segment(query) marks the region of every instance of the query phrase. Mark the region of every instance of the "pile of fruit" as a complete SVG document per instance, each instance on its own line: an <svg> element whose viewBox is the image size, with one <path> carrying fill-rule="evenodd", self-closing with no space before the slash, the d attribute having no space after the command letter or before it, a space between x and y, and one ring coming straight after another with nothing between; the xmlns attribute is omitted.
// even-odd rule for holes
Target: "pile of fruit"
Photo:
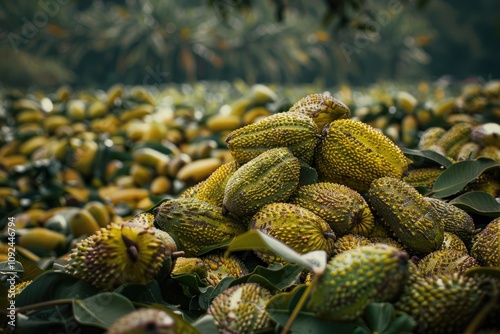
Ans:
<svg viewBox="0 0 500 334"><path fill-rule="evenodd" d="M500 81L481 85L466 85L458 98L451 98L446 90L421 83L414 95L393 87L376 87L359 93L343 86L335 95L314 92L314 87L294 88L220 84L216 87L189 85L152 92L142 88L111 87L108 92L74 93L64 86L53 95L6 93L2 101L2 145L0 149L0 208L5 226L0 261L11 261L7 245L10 230L15 230L17 275L16 296L18 327L28 332L43 329L58 331L72 324L89 332L131 333L152 331L170 333L259 333L319 331L335 326L343 333L392 333L407 332L452 333L498 328L500 273L500 206L497 200L500 192ZM6 222L16 223L9 229Z"/></svg>

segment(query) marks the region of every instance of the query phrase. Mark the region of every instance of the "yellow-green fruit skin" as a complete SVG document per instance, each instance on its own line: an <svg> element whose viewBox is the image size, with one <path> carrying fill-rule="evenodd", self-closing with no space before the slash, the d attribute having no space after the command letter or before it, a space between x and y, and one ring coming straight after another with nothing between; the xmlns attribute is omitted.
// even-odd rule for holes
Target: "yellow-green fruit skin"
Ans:
<svg viewBox="0 0 500 334"><path fill-rule="evenodd" d="M295 156L310 164L312 160L317 141L317 126L311 118L305 115L298 113L279 113L267 117L257 122L238 129L230 133L226 140L229 149L235 160L243 164L253 159L262 153L272 148L281 147L288 147Z"/></svg>
<svg viewBox="0 0 500 334"><path fill-rule="evenodd" d="M324 181L343 184L359 192L364 192L368 190L372 181L381 177L387 176L401 179L408 166L408 161L402 152L389 138L370 126L357 120L348 119L336 120L323 128L324 139L320 142L316 155L316 165L320 179Z"/></svg>
<svg viewBox="0 0 500 334"><path fill-rule="evenodd" d="M243 225L237 222L230 217L222 215L221 208L209 203L204 202L193 198L179 198L165 201L155 209L155 213L154 226L168 233L175 239L179 250L185 251L185 256L190 257L195 256L202 247L208 246L226 241L237 235L244 233L246 229Z"/></svg>
<svg viewBox="0 0 500 334"><path fill-rule="evenodd" d="M402 290L408 276L408 254L389 246L381 244L363 246L343 252L333 257L328 263L325 271L316 284L312 284L310 299L305 309L316 312L317 316L332 321L350 321L359 317L367 305L373 302L388 302L396 298Z"/></svg>
<svg viewBox="0 0 500 334"><path fill-rule="evenodd" d="M427 189L432 189L434 184L436 180L441 174L443 170L438 168L423 168L411 170L401 179L410 185L414 187L423 187Z"/></svg>
<svg viewBox="0 0 500 334"><path fill-rule="evenodd" d="M470 137L472 130L472 125L465 123L458 123L451 128L447 131L436 141L436 146L437 146L445 150L446 156L450 157L455 158L459 151L462 145L470 141Z"/></svg>
<svg viewBox="0 0 500 334"><path fill-rule="evenodd" d="M444 238L444 232L443 223L439 215L417 190L403 181L389 177L384 177L374 181L368 193L369 201L391 230L405 246L418 253L426 254L431 252L440 248Z"/></svg>
<svg viewBox="0 0 500 334"><path fill-rule="evenodd" d="M226 277L231 277L238 278L248 273L248 269L246 267L236 256L232 255L228 257L225 257L223 251L218 253L211 253L207 255L201 257L207 269L207 280L212 286L216 287L219 282Z"/></svg>
<svg viewBox="0 0 500 334"><path fill-rule="evenodd" d="M332 254L335 240L335 236L327 222L310 211L297 205L286 203L273 203L265 206L254 215L250 222L250 228L267 234L279 240L291 248L300 253L304 253L317 250L324 250L328 255ZM255 251L262 260L268 263L277 262L286 262L271 251L259 251Z"/></svg>
<svg viewBox="0 0 500 334"><path fill-rule="evenodd" d="M300 161L286 148L275 148L265 152L241 167L230 177L225 188L223 203L223 208L233 214L239 217L248 216L254 214L263 206L270 203L286 201L298 187L300 174Z"/></svg>
<svg viewBox="0 0 500 334"><path fill-rule="evenodd" d="M478 259L479 262L483 265L489 266L500 267L500 217L493 220L480 232L473 238L473 244L471 250L471 255Z"/></svg>
<svg viewBox="0 0 500 334"><path fill-rule="evenodd" d="M412 278L399 299L394 305L396 309L405 312L411 316L417 323L416 333L463 333L465 328L470 322L481 304L482 294L478 287L478 283L474 279L457 274L442 274L423 277L418 275Z"/></svg>
<svg viewBox="0 0 500 334"><path fill-rule="evenodd" d="M450 249L455 250L461 252L465 254L469 254L468 251L467 247L463 241L456 235L450 232L445 231L444 234L443 244L441 246L441 250Z"/></svg>
<svg viewBox="0 0 500 334"><path fill-rule="evenodd" d="M436 143L446 132L447 131L443 128L439 127L431 127L424 131L424 132L420 138L418 146L419 149L423 150L427 150L433 148Z"/></svg>
<svg viewBox="0 0 500 334"><path fill-rule="evenodd" d="M470 268L480 266L476 259L461 251L450 249L438 250L430 253L423 258L418 265L419 272L421 275L450 274L457 273L462 274Z"/></svg>
<svg viewBox="0 0 500 334"><path fill-rule="evenodd" d="M311 211L328 222L328 223L337 236L344 235L350 233L358 234L364 236L369 236L374 227L374 218L367 203L361 195L355 191L345 186L338 184L326 182L322 182L300 187L289 201Z"/></svg>
<svg viewBox="0 0 500 334"><path fill-rule="evenodd" d="M221 166L210 175L206 180L202 182L195 196L197 199L213 204L217 206L222 206L223 202L225 188L229 179L234 173L238 169L239 165L236 161L231 161Z"/></svg>

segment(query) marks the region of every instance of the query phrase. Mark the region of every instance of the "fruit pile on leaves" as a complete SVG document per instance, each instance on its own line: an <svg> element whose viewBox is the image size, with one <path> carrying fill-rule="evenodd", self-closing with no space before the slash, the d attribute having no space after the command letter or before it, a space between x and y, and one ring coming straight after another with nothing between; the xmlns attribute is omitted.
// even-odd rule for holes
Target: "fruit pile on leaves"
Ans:
<svg viewBox="0 0 500 334"><path fill-rule="evenodd" d="M115 86L106 91L74 92L64 86L51 95L5 91L1 100L0 199L3 233L0 251L3 296L7 296L8 242L15 241L17 331L24 333L77 331L91 333L326 333L335 328L335 333L479 333L500 328L500 129L500 81L464 86L456 98L441 87L425 84L403 90L394 86L380 85L361 92L343 86L335 96L315 91L314 87L293 88L221 83L173 86L163 89ZM6 311L9 300L2 296L2 309ZM7 228L8 222L15 222L15 228Z"/></svg>

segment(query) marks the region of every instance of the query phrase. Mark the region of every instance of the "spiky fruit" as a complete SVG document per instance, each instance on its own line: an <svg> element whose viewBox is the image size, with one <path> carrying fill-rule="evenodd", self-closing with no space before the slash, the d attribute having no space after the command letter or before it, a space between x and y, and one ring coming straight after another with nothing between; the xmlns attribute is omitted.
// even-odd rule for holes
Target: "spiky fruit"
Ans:
<svg viewBox="0 0 500 334"><path fill-rule="evenodd" d="M279 113L266 117L261 120L238 129L230 133L226 140L228 147L236 161L243 164L253 159L262 153L272 148L281 147L288 147L295 156L310 164L312 161L314 149L317 143L317 126L311 118L305 115L298 113Z"/></svg>
<svg viewBox="0 0 500 334"><path fill-rule="evenodd" d="M439 127L431 127L426 130L425 130L420 138L418 146L419 149L424 150L431 149L436 143L446 132L447 131L443 128Z"/></svg>
<svg viewBox="0 0 500 334"><path fill-rule="evenodd" d="M406 251L405 250L404 246L394 239L390 237L371 237L369 240L373 243L378 243L385 244L389 246L393 247L402 251Z"/></svg>
<svg viewBox="0 0 500 334"><path fill-rule="evenodd" d="M182 193L179 194L178 198L195 198L196 196L196 195L201 187L203 185L204 181L202 181L198 183L185 189Z"/></svg>
<svg viewBox="0 0 500 334"><path fill-rule="evenodd" d="M290 201L311 211L326 221L337 235L342 235L350 233L369 236L374 227L373 216L364 198L357 192L345 186L339 184L323 182L300 187Z"/></svg>
<svg viewBox="0 0 500 334"><path fill-rule="evenodd" d="M470 136L472 129L472 125L465 123L458 123L451 128L436 141L436 146L441 148L446 152L446 156L450 157L455 158L460 149L462 145L470 141Z"/></svg>
<svg viewBox="0 0 500 334"><path fill-rule="evenodd" d="M216 170L200 185L195 197L200 200L213 204L217 206L222 206L224 195L225 188L227 183L229 179L239 167L239 164L235 161L231 161L221 166Z"/></svg>
<svg viewBox="0 0 500 334"><path fill-rule="evenodd" d="M306 115L312 118L320 131L326 124L338 119L347 118L350 116L350 109L344 104L330 95L324 94L310 94L300 99L290 108L288 112L294 112Z"/></svg>
<svg viewBox="0 0 500 334"><path fill-rule="evenodd" d="M145 227L153 227L154 225L154 215L151 213L146 212L142 212L133 217L129 222L133 224L143 225Z"/></svg>
<svg viewBox="0 0 500 334"><path fill-rule="evenodd" d="M363 236L359 235L351 234L347 234L337 239L337 240L334 245L334 254L338 254L348 250L354 249L365 245L371 245L372 243L369 239Z"/></svg>
<svg viewBox="0 0 500 334"><path fill-rule="evenodd" d="M175 334L179 332L176 329L176 322L174 318L164 311L158 309L148 308L144 308L131 312L120 318L108 329L107 334L145 334L149 333L168 334Z"/></svg>
<svg viewBox="0 0 500 334"><path fill-rule="evenodd" d="M465 254L469 254L467 248L465 244L459 237L452 233L448 232L444 232L444 237L443 242L440 249L443 250L448 249L452 249L461 252Z"/></svg>
<svg viewBox="0 0 500 334"><path fill-rule="evenodd" d="M300 172L300 161L286 148L275 148L265 152L241 167L229 178L225 189L223 201L223 209L237 216L241 217L251 215L257 212L260 208L266 204L277 202L286 201L298 187Z"/></svg>
<svg viewBox="0 0 500 334"><path fill-rule="evenodd" d="M479 157L483 157L491 159L495 161L500 161L500 148L496 146L490 145L484 147L478 152L477 156Z"/></svg>
<svg viewBox="0 0 500 334"><path fill-rule="evenodd" d="M166 256L170 256L168 249L155 234L154 229L134 224L120 224L112 223L106 228L102 228L94 234L78 243L71 253L71 259L65 268L67 273L82 279L99 288L111 290L124 283L147 283L159 274Z"/></svg>
<svg viewBox="0 0 500 334"><path fill-rule="evenodd" d="M228 257L224 257L224 253L212 253L202 257L202 261L205 263L208 273L207 281L213 286L215 287L220 281L226 277L231 277L238 278L247 274L248 270L246 267L236 256L232 255Z"/></svg>
<svg viewBox="0 0 500 334"><path fill-rule="evenodd" d="M316 250L322 250L326 251L328 255L332 255L335 240L335 236L327 222L310 211L297 205L286 203L273 203L265 206L252 217L250 224L251 230L258 230L267 234L281 241L291 248L300 253L304 253ZM255 252L262 260L268 263L277 262L285 262L282 258L269 251L260 250Z"/></svg>
<svg viewBox="0 0 500 334"><path fill-rule="evenodd" d="M425 277L415 276L406 287L404 293L394 305L396 309L405 312L414 318L417 323L416 332L435 333L462 333L466 326L471 320L480 305L482 294L478 287L477 282L470 278L457 274L444 274Z"/></svg>
<svg viewBox="0 0 500 334"><path fill-rule="evenodd" d="M316 158L318 174L323 181L338 183L345 185L359 192L367 191L372 181L383 176L388 176L401 179L408 166L408 161L402 152L390 139L367 124L351 119L342 119L325 126L323 132L324 140L321 141L317 151Z"/></svg>
<svg viewBox="0 0 500 334"><path fill-rule="evenodd" d="M490 122L492 123L485 123L477 126L472 129L471 135L471 139L475 142L482 146L493 145L500 149L500 124Z"/></svg>
<svg viewBox="0 0 500 334"><path fill-rule="evenodd" d="M427 203L431 204L435 211L437 212L444 224L444 231L452 233L462 239L466 245L470 243L471 239L479 230L475 228L474 222L471 216L469 215L463 210L442 200L425 196L424 199Z"/></svg>
<svg viewBox="0 0 500 334"><path fill-rule="evenodd" d="M333 321L347 321L354 320L362 314L366 306L373 302L382 302L391 301L400 294L408 276L408 254L386 245L378 244L359 247L339 254L333 257L328 263L325 271L316 284L312 285L310 299L306 306L307 309L316 312L317 316Z"/></svg>
<svg viewBox="0 0 500 334"><path fill-rule="evenodd" d="M419 169L415 169L408 171L408 175L404 176L402 180L410 185L414 187L423 187L427 189L432 189L434 184L436 180L442 172L443 170L439 168L423 168Z"/></svg>
<svg viewBox="0 0 500 334"><path fill-rule="evenodd" d="M190 257L189 258L183 257L179 257L176 261L175 265L172 271L172 275L193 274L197 273L200 278L206 278L208 273L207 268L204 262L200 258Z"/></svg>
<svg viewBox="0 0 500 334"><path fill-rule="evenodd" d="M457 161L476 158L480 150L480 146L476 143L471 141L466 143L461 146L456 156Z"/></svg>
<svg viewBox="0 0 500 334"><path fill-rule="evenodd" d="M470 268L479 266L477 260L466 253L456 250L448 249L446 250L439 250L430 253L423 258L418 265L419 273L423 275L446 274L458 273L461 274Z"/></svg>
<svg viewBox="0 0 500 334"><path fill-rule="evenodd" d="M471 250L471 255L475 257L482 264L487 266L491 266L500 267L500 217L493 220L480 232L473 238L473 244Z"/></svg>
<svg viewBox="0 0 500 334"><path fill-rule="evenodd" d="M204 202L193 198L178 198L165 201L155 209L155 216L154 223L155 227L167 232L173 237L177 244L179 249L185 251L185 256L189 257L194 256L204 247L223 242L228 240L237 235L246 232L246 227L237 222L230 217L222 215L221 208L209 203Z"/></svg>
<svg viewBox="0 0 500 334"><path fill-rule="evenodd" d="M266 301L271 297L271 293L266 289L255 283L246 283L234 286L226 290L221 294L214 298L206 312L214 317L215 324L221 333L233 334L246 333L252 333L272 325L272 321L267 314L265 310Z"/></svg>
<svg viewBox="0 0 500 334"><path fill-rule="evenodd" d="M416 252L426 254L440 248L444 238L443 222L438 214L434 209L417 190L403 181L389 177L384 177L374 181L371 186L368 195L371 204L388 225L391 230L405 246Z"/></svg>

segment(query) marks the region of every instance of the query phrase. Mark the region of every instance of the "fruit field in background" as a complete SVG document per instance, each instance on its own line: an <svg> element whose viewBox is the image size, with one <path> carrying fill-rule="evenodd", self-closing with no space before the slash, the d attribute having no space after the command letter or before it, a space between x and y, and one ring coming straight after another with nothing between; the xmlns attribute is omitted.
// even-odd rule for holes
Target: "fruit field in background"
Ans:
<svg viewBox="0 0 500 334"><path fill-rule="evenodd" d="M452 86L423 82L411 86L386 82L363 88L344 86L326 90L314 85L249 85L241 81L157 86L113 86L107 90L74 90L64 85L54 92L6 90L0 92L0 213L2 231L0 261L8 261L9 221L15 221L18 326L27 332L64 330L68 325L82 328L87 332L101 333L134 309L147 308L152 318L167 318L178 333L217 333L215 325L242 332L245 327L265 334L280 330L293 318L292 332L302 333L305 328L323 331L334 321L344 333L393 333L401 331L452 332L473 325L472 329L498 327L499 252L500 172L500 81ZM438 243L415 244L419 231L397 232L401 219L394 211L384 216L383 201L389 201L388 207L418 203L411 214L441 218L445 227L433 226L425 238L436 231ZM308 248L270 238L273 223L293 221L304 218L289 233L295 241L320 226L322 241ZM343 103L340 114L327 115L333 107L318 101L325 119L295 115L307 107L288 110L303 97L322 93ZM328 217L334 221L353 216L332 231L319 211L314 213L314 203L325 203L332 198L350 208ZM420 291L437 289L436 274L447 290L428 304L444 309L429 312L421 300L410 300L411 288ZM233 310L240 323L223 320L234 294L257 305L251 310ZM320 308L319 296L333 294L336 288L335 316ZM278 131L301 133L298 141L274 148L273 142L282 142ZM431 316L451 309L461 314L465 324ZM305 187L332 180L348 185L316 190ZM365 304L351 306L348 291L366 297ZM345 175L358 169L368 178L359 184ZM347 168L340 177L328 173L345 158ZM387 178L371 184L371 169L381 170ZM339 154L330 156L329 132L343 138L330 142ZM368 267L350 275L352 263L362 263ZM250 186L256 198L237 197ZM374 288L391 282L402 291ZM405 251L422 259L417 269ZM387 267L380 275L369 279L361 271L377 272ZM388 159L399 168L394 171L385 165ZM305 307L300 314L292 314L297 305ZM7 309L7 297L1 297L2 309ZM414 278L416 269L428 278ZM367 151L350 151L351 147L361 147ZM199 235L199 229L216 231ZM193 223L192 230L185 229L186 222ZM384 152L375 152L378 142ZM333 257L327 266L325 255Z"/></svg>

